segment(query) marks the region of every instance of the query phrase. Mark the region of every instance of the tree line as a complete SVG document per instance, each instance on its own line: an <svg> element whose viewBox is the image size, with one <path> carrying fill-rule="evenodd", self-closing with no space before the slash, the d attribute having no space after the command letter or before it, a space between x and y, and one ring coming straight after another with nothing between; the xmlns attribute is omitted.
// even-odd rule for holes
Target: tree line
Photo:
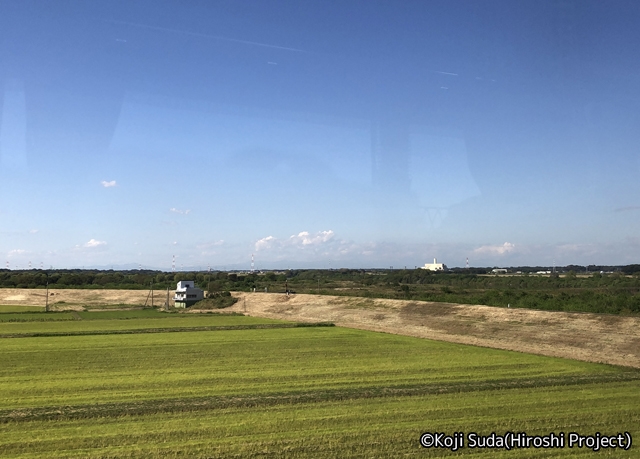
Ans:
<svg viewBox="0 0 640 459"><path fill-rule="evenodd" d="M445 272L433 272L421 269L390 270L376 269L293 270L257 272L168 272L145 270L114 271L86 270L28 270L20 271L0 270L0 287L27 288L48 288L131 289L174 289L179 280L195 280L198 286L210 292L246 291L283 293L287 290L296 293L320 294L429 301L552 310L640 314L640 270L635 270L639 265L631 265L610 273L601 273L596 269L588 275L571 270L562 274L537 275L522 271L517 275L489 275L490 269L484 269L483 273L461 270Z"/></svg>

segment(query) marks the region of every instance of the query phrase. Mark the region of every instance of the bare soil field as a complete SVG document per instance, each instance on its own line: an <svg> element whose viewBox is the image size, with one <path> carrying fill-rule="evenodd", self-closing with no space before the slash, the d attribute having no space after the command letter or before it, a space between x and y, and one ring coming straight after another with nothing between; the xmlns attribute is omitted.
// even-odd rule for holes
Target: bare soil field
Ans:
<svg viewBox="0 0 640 459"><path fill-rule="evenodd" d="M523 309L509 309L483 306L396 300L310 295L287 295L271 293L233 293L240 301L223 312L244 312L252 316L307 322L330 321L340 326L509 350L640 368L640 317L633 317L598 314L554 312ZM149 292L144 290L85 290L62 289L50 290L49 303L54 310L91 308L98 308L110 305L143 305ZM46 291L39 289L0 289L0 305L44 305ZM155 291L153 304L162 305L166 297L166 291Z"/></svg>
<svg viewBox="0 0 640 459"><path fill-rule="evenodd" d="M98 289L94 290L82 289L49 289L49 305L52 310L88 309L97 308L113 305L122 305L143 306L149 294L149 290L138 290ZM2 288L0 292L0 305L12 305L45 306L46 296L46 289L30 289ZM156 290L154 294L154 306L163 305L166 298L166 291ZM151 298L149 296L147 305L151 306ZM174 296L174 291L170 291L170 298Z"/></svg>

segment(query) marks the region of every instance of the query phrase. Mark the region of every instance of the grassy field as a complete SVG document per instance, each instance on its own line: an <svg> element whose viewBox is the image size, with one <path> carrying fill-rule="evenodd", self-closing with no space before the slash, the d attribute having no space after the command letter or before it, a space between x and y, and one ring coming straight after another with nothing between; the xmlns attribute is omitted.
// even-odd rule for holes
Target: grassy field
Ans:
<svg viewBox="0 0 640 459"><path fill-rule="evenodd" d="M10 305L0 305L0 314L5 313L11 313L34 312L44 312L45 307L36 306L32 306Z"/></svg>
<svg viewBox="0 0 640 459"><path fill-rule="evenodd" d="M59 334L102 333L131 330L140 330L158 329L167 331L179 329L206 327L226 327L274 324L284 324L283 321L263 318L245 317L241 315L191 314L173 314L151 309L144 310L114 311L72 311L43 313L10 313L0 314L0 337L12 337L37 333Z"/></svg>
<svg viewBox="0 0 640 459"><path fill-rule="evenodd" d="M455 453L440 449L427 450L419 446L419 436L424 431L496 433L524 431L531 435L576 431L584 434L630 432L636 441L640 440L640 374L637 370L334 327L241 329L253 325L281 326L282 322L238 316L184 315L134 311L81 312L71 321L1 322L0 334L53 330L61 332L163 329L224 326L228 329L149 334L25 337L18 339L0 338L0 457L86 458L261 457L323 458L336 457L448 457L461 454L468 457L594 457L589 449L490 451L465 448ZM628 451L605 451L617 457L640 457L636 446Z"/></svg>

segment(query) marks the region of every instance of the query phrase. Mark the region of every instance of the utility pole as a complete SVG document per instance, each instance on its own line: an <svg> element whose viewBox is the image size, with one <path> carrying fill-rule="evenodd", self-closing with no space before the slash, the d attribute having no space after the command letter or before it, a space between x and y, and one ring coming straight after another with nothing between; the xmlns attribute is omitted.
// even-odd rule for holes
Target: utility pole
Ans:
<svg viewBox="0 0 640 459"><path fill-rule="evenodd" d="M49 275L47 271L46 276L47 276L46 285L46 293L45 308L45 312L49 312L48 297L49 297L48 290L48 277Z"/></svg>

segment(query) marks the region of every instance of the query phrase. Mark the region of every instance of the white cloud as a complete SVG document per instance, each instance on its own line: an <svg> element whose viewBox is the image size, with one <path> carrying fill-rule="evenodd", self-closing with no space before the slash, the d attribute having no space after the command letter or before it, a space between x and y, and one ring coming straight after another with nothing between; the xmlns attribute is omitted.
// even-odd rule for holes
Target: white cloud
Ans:
<svg viewBox="0 0 640 459"><path fill-rule="evenodd" d="M39 230L37 229L31 229L33 230L29 230L30 235L31 234L35 234L39 232Z"/></svg>
<svg viewBox="0 0 640 459"><path fill-rule="evenodd" d="M8 252L8 256L10 257L23 254L27 252L26 251L22 249L15 249Z"/></svg>
<svg viewBox="0 0 640 459"><path fill-rule="evenodd" d="M106 188L113 187L114 187L117 185L115 180L109 181L107 181L103 180L102 182L101 180L101 185Z"/></svg>
<svg viewBox="0 0 640 459"><path fill-rule="evenodd" d="M435 71L433 72L445 75L455 76L459 76L459 74L450 72L442 71Z"/></svg>
<svg viewBox="0 0 640 459"><path fill-rule="evenodd" d="M174 207L170 209L169 208L170 212L177 213L183 215L187 215L190 213L190 209L185 210L181 210Z"/></svg>
<svg viewBox="0 0 640 459"><path fill-rule="evenodd" d="M314 234L312 234L307 231L303 231L284 240L280 240L272 236L268 236L259 240L255 244L255 250L257 251L275 248L279 250L285 250L289 248L307 249L308 248L317 248L322 245L330 242L334 238L335 234L331 229L326 231L320 231Z"/></svg>
<svg viewBox="0 0 640 459"><path fill-rule="evenodd" d="M101 241L93 239L90 240L82 246L86 248L94 248L106 245L107 244L105 241Z"/></svg>
<svg viewBox="0 0 640 459"><path fill-rule="evenodd" d="M312 236L306 231L301 232L297 235L292 235L289 239L290 242L294 244L302 244L303 246L314 245L318 245L329 241L333 238L335 234L331 229L327 231L321 231Z"/></svg>
<svg viewBox="0 0 640 459"><path fill-rule="evenodd" d="M261 239L255 243L255 251L265 250L271 248L274 243L276 242L276 238L272 236L268 236L266 237Z"/></svg>
<svg viewBox="0 0 640 459"><path fill-rule="evenodd" d="M445 253L445 249L434 245L381 243L369 241L356 241L343 239L331 229L314 233L304 231L290 237L281 239L271 236L266 237L256 242L256 249L261 251L261 264L270 264L274 266L284 266L283 262L301 266L320 267L388 266L395 265L423 264L423 253Z"/></svg>
<svg viewBox="0 0 640 459"><path fill-rule="evenodd" d="M515 245L506 241L503 245L486 245L475 249L474 252L476 254L501 255L507 254L511 252L515 249Z"/></svg>

